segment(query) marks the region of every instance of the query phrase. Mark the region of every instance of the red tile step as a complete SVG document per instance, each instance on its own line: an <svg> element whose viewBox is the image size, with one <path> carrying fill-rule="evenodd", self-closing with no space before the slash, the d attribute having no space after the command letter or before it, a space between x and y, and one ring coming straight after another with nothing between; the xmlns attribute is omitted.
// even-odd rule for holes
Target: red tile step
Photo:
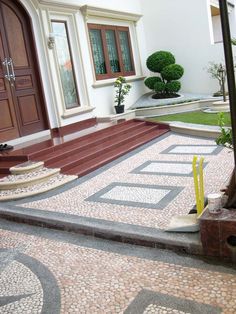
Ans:
<svg viewBox="0 0 236 314"><path fill-rule="evenodd" d="M129 142L119 146L112 150L99 155L95 158L89 160L73 168L64 171L65 174L75 174L81 177L95 170L109 162L110 162L125 154L142 145L168 132L168 130L162 129L160 130L156 128L157 129L153 130L147 134L144 134L144 135L134 139L130 141Z"/></svg>
<svg viewBox="0 0 236 314"><path fill-rule="evenodd" d="M9 169L14 166L22 162L20 161L21 162L17 161L1 161L0 164L0 175L3 175L10 174L10 170Z"/></svg>
<svg viewBox="0 0 236 314"><path fill-rule="evenodd" d="M95 142L93 146L85 150L80 150L75 154L72 153L70 156L55 163L47 165L52 168L61 168L61 171L64 172L78 165L97 157L109 152L117 148L126 144L132 143L132 141L137 139L155 130L156 130L156 126L148 126L144 125L137 130L133 130L128 134L122 134L118 136L115 136L111 139L105 139L102 143L96 144Z"/></svg>
<svg viewBox="0 0 236 314"><path fill-rule="evenodd" d="M30 155L30 158L37 160L44 161L46 166L52 165L54 163L59 160L76 155L77 154L85 151L85 150L93 148L98 145L102 145L105 146L104 143L110 140L112 140L116 137L124 136L133 132L137 132L141 128L145 127L145 122L141 121L134 124L129 123L124 125L123 127L115 128L112 131L109 127L110 130L105 132L96 132L89 135L91 136L85 136L80 138L75 141L74 140L69 144L58 147L55 148L57 149L49 153L45 152L44 153L40 152Z"/></svg>
<svg viewBox="0 0 236 314"><path fill-rule="evenodd" d="M61 164L56 162L63 159L65 164L65 161L76 158L76 156L87 156L91 153L93 153L102 149L102 150L108 147L109 145L114 144L118 141L125 140L133 136L137 136L137 134L141 134L148 131L147 126L143 123L139 123L138 125L130 126L124 129L120 130L115 130L108 135L101 134L99 137L99 135L95 138L93 137L89 139L85 139L81 138L81 140L73 145L69 146L45 156L43 158L45 165L50 166L61 166ZM42 158L39 156L38 159ZM151 127L150 130L154 126Z"/></svg>
<svg viewBox="0 0 236 314"><path fill-rule="evenodd" d="M168 126L134 119L122 122L106 127L89 128L87 133L77 134L73 133L70 141L64 137L52 138L37 144L26 147L22 149L12 151L5 155L0 155L0 174L8 174L10 167L28 160L43 161L47 167L54 168L61 168L61 173L80 175L85 174L137 147L163 134L169 130Z"/></svg>

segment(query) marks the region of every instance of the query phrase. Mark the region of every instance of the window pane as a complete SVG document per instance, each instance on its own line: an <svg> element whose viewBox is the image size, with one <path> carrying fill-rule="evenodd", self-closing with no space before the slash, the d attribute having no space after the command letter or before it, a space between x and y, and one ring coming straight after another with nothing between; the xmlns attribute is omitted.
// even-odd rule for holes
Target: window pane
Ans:
<svg viewBox="0 0 236 314"><path fill-rule="evenodd" d="M55 38L55 47L59 65L60 75L63 91L66 108L69 109L78 106L79 101L78 100L74 74L72 60L70 52L68 37L66 25L66 22L57 22L53 21L52 24L53 31Z"/></svg>
<svg viewBox="0 0 236 314"><path fill-rule="evenodd" d="M95 70L96 74L105 74L107 73L106 68L104 55L102 43L101 32L102 31L94 29L89 31L92 48L93 56L94 60Z"/></svg>
<svg viewBox="0 0 236 314"><path fill-rule="evenodd" d="M119 31L119 37L121 49L122 54L122 58L124 66L125 72L129 72L133 71L133 69L131 59L130 47L129 46L128 33L125 31Z"/></svg>
<svg viewBox="0 0 236 314"><path fill-rule="evenodd" d="M107 30L106 33L106 39L107 47L109 58L111 70L113 73L120 72L120 66L118 58L118 54L116 45L115 36L115 32L112 30Z"/></svg>

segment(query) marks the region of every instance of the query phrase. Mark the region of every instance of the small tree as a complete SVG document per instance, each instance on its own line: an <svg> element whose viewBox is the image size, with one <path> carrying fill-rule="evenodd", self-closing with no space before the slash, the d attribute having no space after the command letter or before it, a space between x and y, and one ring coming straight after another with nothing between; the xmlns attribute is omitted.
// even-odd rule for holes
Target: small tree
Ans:
<svg viewBox="0 0 236 314"><path fill-rule="evenodd" d="M184 71L183 67L175 63L175 58L173 54L167 51L157 51L148 57L146 64L149 70L155 73L159 73L159 76L148 77L144 82L147 87L156 93L151 97L156 98L165 98L176 97L180 95L176 94L181 88L181 84L178 80L183 76Z"/></svg>
<svg viewBox="0 0 236 314"><path fill-rule="evenodd" d="M224 81L225 83L227 73L226 72L225 66L220 63L216 63L212 61L213 62L209 62L209 67L208 65L207 71L211 76L213 78L218 80L219 86L220 88L218 92L214 93L213 97L214 96L224 96Z"/></svg>

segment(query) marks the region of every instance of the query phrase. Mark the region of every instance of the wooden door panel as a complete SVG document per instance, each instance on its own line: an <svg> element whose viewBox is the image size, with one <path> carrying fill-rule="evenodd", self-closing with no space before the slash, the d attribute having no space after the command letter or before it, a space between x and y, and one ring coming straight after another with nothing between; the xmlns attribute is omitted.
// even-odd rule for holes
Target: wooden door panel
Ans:
<svg viewBox="0 0 236 314"><path fill-rule="evenodd" d="M43 92L40 80L34 42L31 27L30 18L18 2L11 0L0 0L0 14L2 14L3 20L2 24L7 43L8 57L12 59L13 64L13 71L15 75L15 80L11 80L11 84L8 84L11 88L12 95L15 109L19 132L21 136L30 134L47 129L47 117L45 113L44 99L42 94ZM12 70L11 66L9 66L11 71Z"/></svg>
<svg viewBox="0 0 236 314"><path fill-rule="evenodd" d="M0 142L3 142L15 137L19 136L19 134L16 128L15 127L15 122L16 124L15 118L12 114L11 105L8 99L7 99L0 100Z"/></svg>
<svg viewBox="0 0 236 314"><path fill-rule="evenodd" d="M14 60L14 66L15 68L20 67L25 67L29 66L29 63L26 49L25 44L24 32L22 27L22 23L20 21L18 17L7 5L3 4L2 7L3 14L5 18L4 20L6 33L8 41L8 45L11 58Z"/></svg>
<svg viewBox="0 0 236 314"><path fill-rule="evenodd" d="M0 92L7 90L6 89L6 88L5 84L4 79L1 78L0 81Z"/></svg>
<svg viewBox="0 0 236 314"><path fill-rule="evenodd" d="M4 100L0 100L1 113L0 118L0 130L2 131L6 129L12 129L14 127L14 123L11 114L10 105L8 100L6 99Z"/></svg>
<svg viewBox="0 0 236 314"><path fill-rule="evenodd" d="M37 107L35 96L36 95L29 95L27 96L19 97L19 105L21 116L21 118L23 126L34 123L34 122L38 122L40 119L38 112Z"/></svg>
<svg viewBox="0 0 236 314"><path fill-rule="evenodd" d="M16 91L21 90L32 88L33 88L33 84L31 75L24 75L16 77L15 84Z"/></svg>
<svg viewBox="0 0 236 314"><path fill-rule="evenodd" d="M15 138L19 136L19 134L16 116L11 90L9 83L5 77L6 72L6 68L4 67L3 62L7 54L6 41L7 40L3 40L3 26L1 22L1 11L0 14L0 143ZM5 45L4 44L5 41ZM5 46L5 50L4 47Z"/></svg>

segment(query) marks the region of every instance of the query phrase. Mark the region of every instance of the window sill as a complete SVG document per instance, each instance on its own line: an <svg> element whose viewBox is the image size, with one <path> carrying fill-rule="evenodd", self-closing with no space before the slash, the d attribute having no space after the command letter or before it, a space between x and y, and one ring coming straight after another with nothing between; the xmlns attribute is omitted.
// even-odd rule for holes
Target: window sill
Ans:
<svg viewBox="0 0 236 314"><path fill-rule="evenodd" d="M64 112L61 117L64 119L68 118L82 114L93 111L96 108L94 107L82 107L80 108L76 108L70 109Z"/></svg>
<svg viewBox="0 0 236 314"><path fill-rule="evenodd" d="M96 81L92 86L93 88L97 88L102 87L110 86L114 85L114 83L117 78L111 78L113 79L109 79L98 81ZM130 77L125 77L127 82L132 82L136 81L145 80L143 79L147 76L128 76Z"/></svg>

